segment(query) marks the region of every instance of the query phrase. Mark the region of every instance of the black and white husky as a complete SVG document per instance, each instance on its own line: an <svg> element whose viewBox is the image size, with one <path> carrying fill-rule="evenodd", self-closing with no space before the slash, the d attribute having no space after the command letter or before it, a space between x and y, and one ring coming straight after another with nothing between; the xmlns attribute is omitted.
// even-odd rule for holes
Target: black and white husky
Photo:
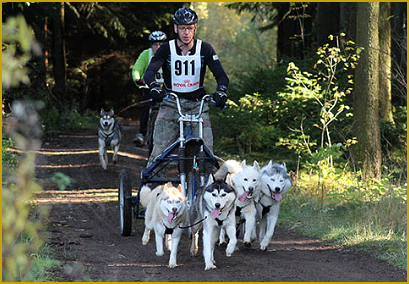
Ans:
<svg viewBox="0 0 409 284"><path fill-rule="evenodd" d="M257 204L257 211L259 222L259 237L261 250L266 250L274 232L279 213L280 206L280 202L284 194L288 191L291 186L291 181L284 161L282 164L274 163L270 160L268 164L261 169L261 194L259 202Z"/></svg>
<svg viewBox="0 0 409 284"><path fill-rule="evenodd" d="M117 161L117 156L119 149L121 138L121 126L114 116L114 110L106 111L102 108L100 112L100 121L98 129L98 134L99 156L101 165L103 169L107 169L108 163L108 158L107 151L108 147L112 147L114 151L113 158L114 165Z"/></svg>
<svg viewBox="0 0 409 284"><path fill-rule="evenodd" d="M235 190L229 184L227 175L225 179L214 179L214 175L210 175L209 180L206 186L199 189L196 194L190 209L190 220L192 228L192 232L191 255L197 255L198 251L198 237L200 229L203 228L203 252L205 264L205 270L215 269L214 250L215 244L219 237L220 229L224 229L229 238L229 242L226 249L226 256L231 256L234 251L237 242L236 235L235 211L236 207L235 203L236 197Z"/></svg>

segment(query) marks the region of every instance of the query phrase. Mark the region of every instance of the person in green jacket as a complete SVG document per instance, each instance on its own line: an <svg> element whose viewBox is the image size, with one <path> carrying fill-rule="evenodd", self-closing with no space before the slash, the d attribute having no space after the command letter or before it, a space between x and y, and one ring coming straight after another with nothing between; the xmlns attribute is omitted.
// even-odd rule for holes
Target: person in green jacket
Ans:
<svg viewBox="0 0 409 284"><path fill-rule="evenodd" d="M139 56L134 65L132 69L132 77L133 81L138 87L142 89L143 100L147 100L151 98L149 88L145 87L145 83L143 79L143 76L152 58L157 50L167 39L167 37L165 33L161 31L153 31L149 36L149 40L151 44L150 48L144 50ZM151 103L147 103L143 109L140 116L140 122L139 133L136 134L133 143L137 146L143 146L146 133L149 116L149 110L151 106ZM162 84L163 82L163 76L161 68L156 75L156 81Z"/></svg>

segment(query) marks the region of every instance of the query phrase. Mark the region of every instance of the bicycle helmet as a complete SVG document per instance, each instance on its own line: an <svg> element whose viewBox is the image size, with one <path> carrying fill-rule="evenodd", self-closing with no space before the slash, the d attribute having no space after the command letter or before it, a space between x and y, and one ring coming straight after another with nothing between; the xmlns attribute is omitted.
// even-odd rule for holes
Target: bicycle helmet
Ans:
<svg viewBox="0 0 409 284"><path fill-rule="evenodd" d="M162 42L167 40L167 37L165 33L161 31L156 31L152 32L149 36L149 41L152 42Z"/></svg>
<svg viewBox="0 0 409 284"><path fill-rule="evenodd" d="M174 15L173 20L176 25L189 25L197 23L198 19L196 12L189 8L181 8L177 10Z"/></svg>

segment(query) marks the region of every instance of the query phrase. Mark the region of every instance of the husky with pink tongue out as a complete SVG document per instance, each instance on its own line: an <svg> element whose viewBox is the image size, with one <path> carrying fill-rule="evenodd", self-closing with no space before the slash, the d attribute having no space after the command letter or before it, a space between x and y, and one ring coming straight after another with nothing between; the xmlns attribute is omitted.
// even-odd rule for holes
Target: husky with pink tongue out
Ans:
<svg viewBox="0 0 409 284"><path fill-rule="evenodd" d="M270 160L268 164L261 169L261 196L257 206L257 213L259 221L259 237L261 250L266 250L273 235L276 223L278 218L280 206L280 202L284 194L288 191L291 186L291 181L284 161L282 164L274 163Z"/></svg>
<svg viewBox="0 0 409 284"><path fill-rule="evenodd" d="M244 230L243 242L245 246L250 247L253 240L256 240L256 217L257 213L256 206L260 196L261 178L261 174L258 162L254 161L252 166L246 164L246 160L244 160L240 163L234 160L228 160L222 164L220 168L215 174L216 177L223 176L228 173L231 178L231 184L235 190L237 195L236 204L236 222L238 230L242 231ZM225 234L222 229L219 240L220 244L225 244Z"/></svg>
<svg viewBox="0 0 409 284"><path fill-rule="evenodd" d="M226 256L230 257L234 251L237 242L236 235L235 212L236 208L235 204L236 194L233 188L229 184L229 175L222 179L215 179L213 175L210 175L207 185L197 191L190 210L190 220L192 228L192 234L191 255L196 256L198 252L198 237L200 229L203 228L203 252L205 263L205 270L215 269L214 250L215 244L218 239L221 229L224 229L229 238L229 242L226 249Z"/></svg>
<svg viewBox="0 0 409 284"><path fill-rule="evenodd" d="M164 251L163 247L165 234L171 235L171 239L168 239L167 245L170 252L169 267L173 268L177 266L177 262L176 260L178 244L180 240L183 230L182 228L188 226L188 212L185 195L183 195L181 185L178 188L174 187L170 182L164 185L161 185L152 190L147 186L143 186L141 189L140 198L141 204L146 208L145 217L145 230L142 239L142 244L144 245L148 244L151 230L154 230L155 234L156 248L156 255L160 256L164 255Z"/></svg>

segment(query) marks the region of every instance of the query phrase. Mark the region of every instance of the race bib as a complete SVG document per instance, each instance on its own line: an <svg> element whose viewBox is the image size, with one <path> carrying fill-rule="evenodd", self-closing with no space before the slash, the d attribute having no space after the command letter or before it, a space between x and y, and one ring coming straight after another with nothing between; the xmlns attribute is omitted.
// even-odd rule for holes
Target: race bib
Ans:
<svg viewBox="0 0 409 284"><path fill-rule="evenodd" d="M171 68L172 90L176 92L186 93L194 91L200 88L200 81L201 59L200 54L202 41L197 39L196 49L194 55L178 55L176 51L175 44L175 40L169 41L171 57Z"/></svg>

